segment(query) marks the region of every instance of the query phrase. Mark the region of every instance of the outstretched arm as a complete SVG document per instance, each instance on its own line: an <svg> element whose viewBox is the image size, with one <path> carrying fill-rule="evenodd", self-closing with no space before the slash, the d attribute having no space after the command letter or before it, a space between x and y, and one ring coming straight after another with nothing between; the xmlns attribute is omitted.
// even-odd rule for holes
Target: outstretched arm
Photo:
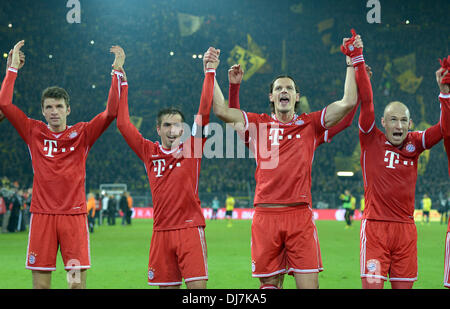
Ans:
<svg viewBox="0 0 450 309"><path fill-rule="evenodd" d="M444 138L450 137L450 56L441 60L441 67L436 73L436 80L440 90L439 98L441 105L441 121L442 131Z"/></svg>
<svg viewBox="0 0 450 309"><path fill-rule="evenodd" d="M241 81L242 81L244 72L243 71L239 64L235 64L228 70L229 86L229 107L232 108L240 109L239 96L239 92Z"/></svg>
<svg viewBox="0 0 450 309"><path fill-rule="evenodd" d="M359 119L359 127L361 132L368 133L372 130L375 124L375 117L373 101L373 95L372 88L369 77L365 67L365 63L363 55L363 46L362 41L359 35L356 35L355 31L352 28L352 38L346 42L344 46L341 49L345 55L351 58L351 62L355 70L355 77L358 90L358 95L361 102L361 107Z"/></svg>
<svg viewBox="0 0 450 309"><path fill-rule="evenodd" d="M6 75L3 81L0 93L0 111L2 116L8 118L8 119L25 142L28 143L28 132L30 131L31 121L18 107L12 104L13 93L15 81L17 77L18 71L24 65L25 57L21 50L25 43L24 39L17 43L9 54L7 64L8 64L7 68Z"/></svg>
<svg viewBox="0 0 450 309"><path fill-rule="evenodd" d="M351 110L357 103L357 88L355 78L355 69L351 66L347 65L346 75L344 87L344 94L342 99L338 101L332 103L328 105L326 111L324 119L324 126L328 128L333 126L340 122ZM343 45L355 38L353 36L352 39L345 38L343 41Z"/></svg>
<svg viewBox="0 0 450 309"><path fill-rule="evenodd" d="M230 86L229 93L229 106L225 104L225 100L213 100L213 110L216 116L223 121L231 124L236 130L240 131L244 130L245 122L244 117L240 109L239 102L239 86L242 79L243 73L239 65L233 65L231 69L228 71L229 77Z"/></svg>
<svg viewBox="0 0 450 309"><path fill-rule="evenodd" d="M127 143L130 147L138 156L141 160L145 162L145 145L146 141L139 132L137 128L131 123L129 115L128 98L128 84L124 69L122 69L124 76L124 80L121 84L121 92L118 111L117 122L117 126L122 135Z"/></svg>
<svg viewBox="0 0 450 309"><path fill-rule="evenodd" d="M88 127L88 143L91 147L99 137L108 127L111 123L117 116L121 86L121 82L123 77L123 73L119 70L123 69L123 65L125 60L125 54L123 50L120 46L114 46L110 48L110 52L115 54L115 57L113 65L113 69L111 73L112 77L111 84L108 97L107 105L105 111L99 114L93 119L89 122Z"/></svg>

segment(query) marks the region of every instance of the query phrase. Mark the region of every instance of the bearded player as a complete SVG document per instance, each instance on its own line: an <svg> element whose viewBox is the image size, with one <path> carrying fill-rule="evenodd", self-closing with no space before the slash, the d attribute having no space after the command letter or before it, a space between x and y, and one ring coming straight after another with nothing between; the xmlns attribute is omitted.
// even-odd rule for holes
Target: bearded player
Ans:
<svg viewBox="0 0 450 309"><path fill-rule="evenodd" d="M83 122L67 126L67 118L70 113L69 97L66 91L59 87L50 87L44 90L41 99L42 113L47 123L28 118L18 107L12 104L14 85L21 64L20 50L26 42L20 41L13 48L11 65L3 82L0 94L0 109L15 128L28 147L30 153L34 173L32 199L30 209L31 215L27 253L26 268L32 271L33 288L50 288L52 271L56 270L56 258L59 247L64 262L69 288L86 288L86 271L90 266L89 238L87 220L85 184L85 168L87 156L94 143L116 117L118 107L121 73L117 70L121 68L125 58L114 46L109 50L116 55L113 65L112 78L106 110L98 115L89 122Z"/></svg>

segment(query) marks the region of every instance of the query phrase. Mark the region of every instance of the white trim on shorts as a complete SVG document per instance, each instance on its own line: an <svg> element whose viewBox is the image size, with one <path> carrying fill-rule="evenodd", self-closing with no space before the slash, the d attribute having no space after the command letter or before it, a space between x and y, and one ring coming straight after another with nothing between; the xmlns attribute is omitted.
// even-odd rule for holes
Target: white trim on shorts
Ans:
<svg viewBox="0 0 450 309"><path fill-rule="evenodd" d="M446 287L450 287L450 280L449 276L450 272L450 232L447 232L445 248L444 268L444 286Z"/></svg>
<svg viewBox="0 0 450 309"><path fill-rule="evenodd" d="M279 270L268 274L252 274L252 277L257 278L271 277L278 274L287 273L287 270L285 269L281 269L283 270Z"/></svg>

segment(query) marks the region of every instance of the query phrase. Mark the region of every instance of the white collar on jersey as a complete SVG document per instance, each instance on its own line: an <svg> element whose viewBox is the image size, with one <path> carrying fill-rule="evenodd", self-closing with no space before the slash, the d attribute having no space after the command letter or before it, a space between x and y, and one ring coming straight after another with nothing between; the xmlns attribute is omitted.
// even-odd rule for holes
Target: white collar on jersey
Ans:
<svg viewBox="0 0 450 309"><path fill-rule="evenodd" d="M290 125L292 124L297 120L298 116L295 112L291 121L287 123L284 123L278 120L275 113L272 113L271 118L272 116L272 119L278 122L283 125Z"/></svg>

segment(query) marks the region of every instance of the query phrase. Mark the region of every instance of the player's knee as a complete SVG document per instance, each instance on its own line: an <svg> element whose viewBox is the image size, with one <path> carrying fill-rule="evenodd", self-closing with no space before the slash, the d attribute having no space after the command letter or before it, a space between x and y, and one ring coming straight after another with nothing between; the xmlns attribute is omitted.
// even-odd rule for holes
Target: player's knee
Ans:
<svg viewBox="0 0 450 309"><path fill-rule="evenodd" d="M260 289L278 289L280 281L280 280L279 276L274 276L270 277L260 278Z"/></svg>

